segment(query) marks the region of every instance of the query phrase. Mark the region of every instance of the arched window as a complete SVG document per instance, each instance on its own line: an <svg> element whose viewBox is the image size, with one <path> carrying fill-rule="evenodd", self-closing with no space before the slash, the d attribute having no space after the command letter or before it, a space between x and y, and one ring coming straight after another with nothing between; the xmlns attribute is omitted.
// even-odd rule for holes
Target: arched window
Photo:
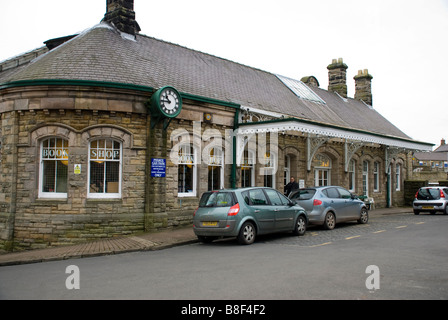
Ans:
<svg viewBox="0 0 448 320"><path fill-rule="evenodd" d="M42 141L41 145L40 160L39 196L42 198L67 198L68 171L68 160L69 154L68 145L68 141L60 138L49 138Z"/></svg>
<svg viewBox="0 0 448 320"><path fill-rule="evenodd" d="M121 143L112 139L98 139L90 142L89 151L89 174L88 197L93 198L114 198L121 197L121 170L122 152Z"/></svg>
<svg viewBox="0 0 448 320"><path fill-rule="evenodd" d="M313 160L313 164L315 172L315 186L327 186L331 184L331 160L327 155L323 154L317 154L314 158Z"/></svg>

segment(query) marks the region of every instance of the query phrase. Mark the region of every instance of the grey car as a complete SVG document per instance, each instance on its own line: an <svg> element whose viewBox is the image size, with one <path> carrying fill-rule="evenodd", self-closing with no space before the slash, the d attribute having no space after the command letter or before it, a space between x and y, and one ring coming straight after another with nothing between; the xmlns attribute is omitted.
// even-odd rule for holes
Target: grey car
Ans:
<svg viewBox="0 0 448 320"><path fill-rule="evenodd" d="M239 244L253 244L257 235L286 231L290 231L299 236L305 234L308 221L305 210L291 201L278 191L270 188L253 187L249 188L234 189L205 192L201 197L199 205L194 214L193 221L193 229L199 240L203 242L210 242L221 237L237 237Z"/></svg>
<svg viewBox="0 0 448 320"><path fill-rule="evenodd" d="M369 218L367 208L364 202L359 199L349 191L339 186L326 186L324 187L314 187L299 189L290 194L290 199L304 208L307 212L310 224L322 225L329 230L333 229L338 222L356 220L362 224L367 223Z"/></svg>
<svg viewBox="0 0 448 320"><path fill-rule="evenodd" d="M436 186L434 187L423 187L418 190L415 196L413 203L413 208L414 214L418 215L421 212L425 211L434 214L437 212L443 212L444 214L448 214L448 187L442 186Z"/></svg>

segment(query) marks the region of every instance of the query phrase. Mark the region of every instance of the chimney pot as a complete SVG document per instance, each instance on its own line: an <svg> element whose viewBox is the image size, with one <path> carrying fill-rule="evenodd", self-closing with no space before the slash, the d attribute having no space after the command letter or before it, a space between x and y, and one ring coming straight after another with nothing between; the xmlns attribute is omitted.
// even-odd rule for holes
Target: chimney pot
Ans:
<svg viewBox="0 0 448 320"><path fill-rule="evenodd" d="M342 58L337 59L332 59L332 63L327 68L329 71L329 81L328 90L332 92L337 92L341 97L347 98L346 69L347 71L348 66L344 63Z"/></svg>
<svg viewBox="0 0 448 320"><path fill-rule="evenodd" d="M357 75L354 77L355 83L355 94L354 98L357 100L361 100L365 102L367 104L371 106L373 102L371 88L371 81L373 77L368 73L368 69L363 69L365 70L359 70Z"/></svg>

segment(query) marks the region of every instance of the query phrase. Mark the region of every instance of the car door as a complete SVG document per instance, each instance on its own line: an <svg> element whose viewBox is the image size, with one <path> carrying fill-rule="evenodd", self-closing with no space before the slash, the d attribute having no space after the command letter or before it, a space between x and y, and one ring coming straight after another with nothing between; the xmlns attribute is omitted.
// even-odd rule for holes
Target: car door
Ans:
<svg viewBox="0 0 448 320"><path fill-rule="evenodd" d="M353 198L351 193L347 190L343 188L339 187L337 187L337 189L340 195L341 202L341 206L339 210L341 210L344 219L352 219L359 218L360 212L360 207L358 202Z"/></svg>
<svg viewBox="0 0 448 320"><path fill-rule="evenodd" d="M287 230L292 230L293 223L294 209L289 205L289 200L277 191L272 189L264 189L270 201L273 211L274 209L275 223L274 227L276 231Z"/></svg>
<svg viewBox="0 0 448 320"><path fill-rule="evenodd" d="M258 234L273 232L275 224L275 212L272 208L263 190L264 189L253 189L248 191L248 206L249 214L254 217L259 227Z"/></svg>
<svg viewBox="0 0 448 320"><path fill-rule="evenodd" d="M336 218L337 221L341 221L347 219L346 212L344 209L345 201L341 198L337 188L335 187L329 187L322 191L324 195L328 198L327 203L328 211L334 211Z"/></svg>

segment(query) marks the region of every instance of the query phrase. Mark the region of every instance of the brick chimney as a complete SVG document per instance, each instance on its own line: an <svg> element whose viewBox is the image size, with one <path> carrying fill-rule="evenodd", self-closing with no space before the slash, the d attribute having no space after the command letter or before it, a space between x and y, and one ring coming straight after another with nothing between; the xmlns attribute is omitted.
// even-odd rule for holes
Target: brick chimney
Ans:
<svg viewBox="0 0 448 320"><path fill-rule="evenodd" d="M121 31L132 35L136 35L140 30L139 26L135 19L134 4L134 0L107 0L107 5L106 12L103 21L116 25L114 26Z"/></svg>
<svg viewBox="0 0 448 320"><path fill-rule="evenodd" d="M344 98L347 98L346 69L347 71L348 66L344 63L342 58L337 59L333 59L331 64L327 68L329 71L329 80L328 91L332 92L336 92Z"/></svg>
<svg viewBox="0 0 448 320"><path fill-rule="evenodd" d="M445 145L446 143L445 139L443 137L441 140L441 146Z"/></svg>
<svg viewBox="0 0 448 320"><path fill-rule="evenodd" d="M355 99L364 101L368 105L372 106L372 102L371 81L373 77L369 74L367 69L363 69L365 70L359 70L357 75L354 77L355 83L355 93L354 97Z"/></svg>

